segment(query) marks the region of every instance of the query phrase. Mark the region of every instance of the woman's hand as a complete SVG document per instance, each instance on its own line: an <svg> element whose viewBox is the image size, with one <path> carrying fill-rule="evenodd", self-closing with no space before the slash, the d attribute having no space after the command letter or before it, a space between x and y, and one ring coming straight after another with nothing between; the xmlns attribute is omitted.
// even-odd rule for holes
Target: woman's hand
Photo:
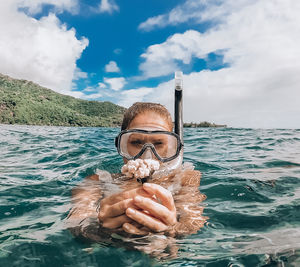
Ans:
<svg viewBox="0 0 300 267"><path fill-rule="evenodd" d="M134 203L133 199L138 196L146 198L151 196L141 187L137 188L133 189L121 192L121 193L114 194L101 200L100 205L100 211L98 214L98 218L100 222L104 228L113 229L117 229L121 227L126 223L132 223L138 229L139 226L132 221L125 213L128 208L138 208L134 207Z"/></svg>
<svg viewBox="0 0 300 267"><path fill-rule="evenodd" d="M98 215L98 218L104 228L113 229L117 229L121 228L128 233L136 235L145 235L151 232L160 232L168 230L177 222L176 217L176 210L173 198L171 192L159 185L150 183L146 183L141 187L133 189L109 196L103 199L100 204L100 211Z"/></svg>
<svg viewBox="0 0 300 267"><path fill-rule="evenodd" d="M156 232L160 232L168 230L177 223L176 214L176 209L173 198L171 192L159 185L151 183L144 183L143 186L144 191L148 193L148 196L137 195L133 197L132 205L126 208L126 215L131 219L136 222L140 225L145 227L151 231ZM123 225L123 228L126 232L134 234L142 229L126 221Z"/></svg>

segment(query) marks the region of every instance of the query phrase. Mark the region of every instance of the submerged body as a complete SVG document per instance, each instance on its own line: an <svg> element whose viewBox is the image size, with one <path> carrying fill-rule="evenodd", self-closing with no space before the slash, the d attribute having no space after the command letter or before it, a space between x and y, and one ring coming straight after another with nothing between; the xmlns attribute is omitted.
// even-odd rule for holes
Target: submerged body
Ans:
<svg viewBox="0 0 300 267"><path fill-rule="evenodd" d="M206 219L201 216L204 209L198 205L206 197L199 192L200 178L200 172L195 170L191 167L182 167L182 144L179 137L172 132L172 120L167 110L160 105L154 104L146 105L147 110L139 110L140 107L144 107L143 103L139 103L125 114L121 131L116 142L119 154L123 157L125 165L129 160L138 158L141 164L145 163L151 159L159 162L159 168L146 183L141 184L137 178L144 178L148 172L139 173L140 169L136 168L130 177L114 175L104 172L89 177L73 191L73 199L74 207L69 216L69 221L80 223L80 227L76 231L76 235L81 235L89 239L98 240L103 239L103 234L107 234L108 239L111 239L112 233L117 233L124 237L143 236L165 236L173 237L197 232L203 225ZM125 173L129 171L130 164L123 168ZM89 226L91 221L95 223L92 232ZM127 115L131 113L131 120ZM149 243L151 249L153 241ZM86 221L90 223L82 223Z"/></svg>
<svg viewBox="0 0 300 267"><path fill-rule="evenodd" d="M176 170L164 175L155 176L149 181L153 187L159 185L172 193L176 209L176 223L163 231L151 231L145 226L141 227L137 225L133 224L135 232L124 231L124 227L117 227L113 223L105 225L98 223L99 209L99 197L104 197L105 201L100 204L107 208L119 202L125 193L128 197L132 194L141 195L145 195L148 193L143 189L148 183L142 185L136 179L127 177L120 174L111 175L107 172L101 171L94 175L89 177L73 190L73 200L74 206L69 216L69 222L74 234L87 240L99 242L110 242L120 244L120 239L122 239L122 243L126 243L126 246L138 249L150 254L161 257L161 255L166 249L171 251L168 256L174 256L174 249L176 241L172 238L195 233L200 230L206 221L206 217L202 216L203 210L201 203L206 197L200 193L199 188L201 174L190 166L180 170ZM115 193L106 198L105 197L107 190ZM132 219L128 218L128 223L132 223ZM170 250L171 246L173 250Z"/></svg>

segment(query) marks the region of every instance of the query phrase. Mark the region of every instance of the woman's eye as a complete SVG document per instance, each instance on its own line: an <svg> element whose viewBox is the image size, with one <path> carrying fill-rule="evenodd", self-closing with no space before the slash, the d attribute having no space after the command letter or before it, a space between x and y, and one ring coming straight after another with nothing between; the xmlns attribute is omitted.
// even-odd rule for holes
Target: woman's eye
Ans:
<svg viewBox="0 0 300 267"><path fill-rule="evenodd" d="M132 145L141 145L142 144L141 140L134 140L129 143Z"/></svg>
<svg viewBox="0 0 300 267"><path fill-rule="evenodd" d="M163 145L163 142L159 141L158 141L154 143L154 146L158 146Z"/></svg>

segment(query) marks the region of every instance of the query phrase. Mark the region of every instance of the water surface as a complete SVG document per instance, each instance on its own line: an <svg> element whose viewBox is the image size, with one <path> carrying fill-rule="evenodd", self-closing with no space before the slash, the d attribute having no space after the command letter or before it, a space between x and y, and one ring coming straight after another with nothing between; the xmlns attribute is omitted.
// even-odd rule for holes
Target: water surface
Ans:
<svg viewBox="0 0 300 267"><path fill-rule="evenodd" d="M65 227L65 219L71 207L70 203L71 189L87 176L94 173L99 169L118 173L122 165L122 160L115 150L114 139L118 132L117 128L80 128L0 125L0 266L158 266L162 265L175 266L300 266L300 130L272 129L184 129L185 147L185 160L194 164L196 169L202 172L200 191L208 197L204 202L204 215L209 217L208 223L197 233L177 240L179 250L177 258L164 261L153 259L143 253L103 244L83 242L74 238Z"/></svg>

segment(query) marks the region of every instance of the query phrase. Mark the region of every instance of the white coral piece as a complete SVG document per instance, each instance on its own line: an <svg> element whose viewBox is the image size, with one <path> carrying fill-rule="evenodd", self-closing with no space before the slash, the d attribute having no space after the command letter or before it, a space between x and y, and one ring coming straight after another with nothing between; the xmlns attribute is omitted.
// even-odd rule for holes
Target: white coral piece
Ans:
<svg viewBox="0 0 300 267"><path fill-rule="evenodd" d="M130 160L122 167L121 172L128 177L143 178L148 176L153 172L159 169L160 165L158 161L157 160L147 159L138 159L136 160Z"/></svg>

